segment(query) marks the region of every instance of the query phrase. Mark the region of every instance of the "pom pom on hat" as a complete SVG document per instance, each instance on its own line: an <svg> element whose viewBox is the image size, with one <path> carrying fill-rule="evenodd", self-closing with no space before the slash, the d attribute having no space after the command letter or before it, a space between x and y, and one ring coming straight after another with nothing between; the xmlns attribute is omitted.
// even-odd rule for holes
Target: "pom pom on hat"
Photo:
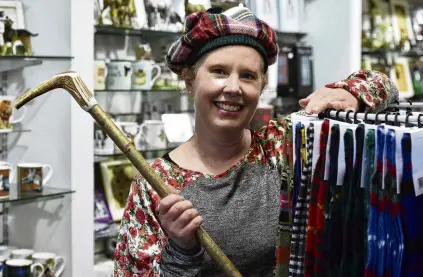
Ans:
<svg viewBox="0 0 423 277"><path fill-rule="evenodd" d="M268 66L273 64L276 60L279 48L278 47L276 33L268 24L258 18L247 8L238 6L221 13L218 9L212 9L191 14L186 19L184 27L184 35L172 44L166 56L166 62L170 69L178 75L184 68L192 65L205 54L220 47L231 45L245 45L255 48L263 57L266 71Z"/></svg>

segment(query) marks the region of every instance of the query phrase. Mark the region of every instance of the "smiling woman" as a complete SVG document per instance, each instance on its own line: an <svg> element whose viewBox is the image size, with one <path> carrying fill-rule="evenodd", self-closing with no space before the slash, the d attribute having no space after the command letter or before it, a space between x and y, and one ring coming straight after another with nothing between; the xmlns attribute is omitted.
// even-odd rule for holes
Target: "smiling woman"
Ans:
<svg viewBox="0 0 423 277"><path fill-rule="evenodd" d="M256 110L261 92L266 84L266 74L268 66L275 63L278 51L275 32L264 22L257 18L247 8L235 7L224 12L208 11L197 12L187 17L185 34L171 46L166 59L169 68L184 80L189 94L193 97L196 110L194 136L175 150L152 162L153 170L176 192L161 200L140 174L133 182L124 213L115 254L115 276L219 276L223 275L197 242L194 234L201 223L213 239L244 276L288 276L289 252L278 244L290 239L288 231L278 232L278 222L286 223L287 199L288 185L284 183L284 162L282 146L286 130L290 127L289 119L270 120L266 125L256 130L246 129ZM386 75L372 71L359 71L348 78L320 89L300 102L309 112L318 112L330 107L341 109L356 109L360 107L377 110L396 100L397 90Z"/></svg>

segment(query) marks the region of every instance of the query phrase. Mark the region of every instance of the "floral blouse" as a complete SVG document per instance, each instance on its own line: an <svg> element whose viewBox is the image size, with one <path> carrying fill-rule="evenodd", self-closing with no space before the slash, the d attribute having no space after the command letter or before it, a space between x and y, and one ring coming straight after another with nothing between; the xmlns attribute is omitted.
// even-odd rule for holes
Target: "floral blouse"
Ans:
<svg viewBox="0 0 423 277"><path fill-rule="evenodd" d="M135 276L144 276L159 277L161 272L160 264L162 251L167 242L167 238L160 226L154 211L160 202L160 198L140 174L133 181L121 222L121 226L114 255L115 265L114 276L124 277ZM162 157L155 160L151 166L164 182L182 192L197 181L206 179L212 181L224 178L246 165L250 166L268 164L279 173L278 178L283 178L282 170L286 163L284 156L283 141L285 137L285 133L291 121L287 118L278 120L272 120L266 125L252 133L253 139L249 150L241 160L221 174L212 176L182 168ZM376 111L385 109L389 103L396 101L398 97L398 90L386 75L376 71L362 70L351 74L347 79L325 86L331 88L344 88L360 100L369 109ZM280 239L275 241L276 257L274 265L286 263L286 256ZM280 203L281 211L286 205L286 192L279 189L274 191L281 195L276 197ZM276 216L274 226L278 226L280 218ZM194 204L202 216L201 208ZM219 237L219 230L215 230L215 236ZM210 228L204 228L209 231Z"/></svg>

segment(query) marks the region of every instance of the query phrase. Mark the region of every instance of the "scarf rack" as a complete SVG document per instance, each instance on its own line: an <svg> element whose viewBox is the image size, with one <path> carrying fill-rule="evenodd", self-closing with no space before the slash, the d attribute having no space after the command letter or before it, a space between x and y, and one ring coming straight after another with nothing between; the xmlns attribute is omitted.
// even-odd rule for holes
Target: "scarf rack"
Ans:
<svg viewBox="0 0 423 277"><path fill-rule="evenodd" d="M351 111L344 111L332 109L329 109L324 112L318 115L320 119L328 118L329 119L333 119L355 124L366 123L378 125L384 123L391 125L398 126L402 123L407 127L416 126L422 129L423 125L423 113L414 114L410 112L406 114L401 114L397 112L396 113L384 111L375 113L365 112L364 113Z"/></svg>

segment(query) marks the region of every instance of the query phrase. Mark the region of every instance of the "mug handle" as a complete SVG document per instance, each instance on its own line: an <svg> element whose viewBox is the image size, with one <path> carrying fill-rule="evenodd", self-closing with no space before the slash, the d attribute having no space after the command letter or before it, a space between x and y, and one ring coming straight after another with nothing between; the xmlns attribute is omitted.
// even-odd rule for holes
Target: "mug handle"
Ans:
<svg viewBox="0 0 423 277"><path fill-rule="evenodd" d="M48 174L43 178L43 186L48 183L48 182L51 178L53 173L53 169L51 165L48 164L44 164L43 167L43 171L46 168L50 169L48 170Z"/></svg>
<svg viewBox="0 0 423 277"><path fill-rule="evenodd" d="M55 275L56 277L60 276L63 272L65 268L65 262L63 257L61 256L57 256L57 258L56 256L54 260L55 262L56 269L55 271ZM60 264L60 265L58 268L57 265Z"/></svg>
<svg viewBox="0 0 423 277"><path fill-rule="evenodd" d="M36 276L38 277L42 277L44 273L44 269L45 270L43 265L40 263L35 263L33 264L32 264L30 268L31 268L31 273L34 273L35 269L36 267L37 269L37 267L41 269L41 273L40 271Z"/></svg>
<svg viewBox="0 0 423 277"><path fill-rule="evenodd" d="M15 167L10 163L6 162L5 164L9 166L10 166L9 181L10 185L13 181L14 177Z"/></svg>
<svg viewBox="0 0 423 277"><path fill-rule="evenodd" d="M157 68L158 71L157 72L155 76L155 77L152 78L150 82L151 84L151 88L154 84L154 83L161 74L161 67L158 65L156 64L152 66L151 71L152 73L153 71L154 70L152 69Z"/></svg>
<svg viewBox="0 0 423 277"><path fill-rule="evenodd" d="M13 119L9 122L12 124L15 124L20 122L25 118L27 110L25 105L24 107L23 105L24 108L20 117L16 119L12 118Z"/></svg>

